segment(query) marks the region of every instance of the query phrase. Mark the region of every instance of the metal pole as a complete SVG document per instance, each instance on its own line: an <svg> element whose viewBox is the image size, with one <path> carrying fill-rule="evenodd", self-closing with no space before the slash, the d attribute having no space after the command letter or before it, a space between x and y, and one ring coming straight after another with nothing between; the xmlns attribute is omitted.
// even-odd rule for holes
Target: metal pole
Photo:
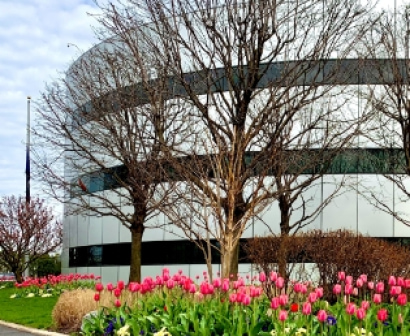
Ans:
<svg viewBox="0 0 410 336"><path fill-rule="evenodd" d="M26 150L26 203L30 205L30 106L31 98L29 95L27 98L27 129Z"/></svg>

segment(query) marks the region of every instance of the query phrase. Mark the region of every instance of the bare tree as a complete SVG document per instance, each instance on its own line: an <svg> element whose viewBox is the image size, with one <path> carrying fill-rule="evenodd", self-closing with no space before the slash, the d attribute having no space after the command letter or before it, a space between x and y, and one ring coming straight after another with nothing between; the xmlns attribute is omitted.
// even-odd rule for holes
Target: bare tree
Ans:
<svg viewBox="0 0 410 336"><path fill-rule="evenodd" d="M324 171L321 167L312 178L301 178L307 167L312 167L325 158L329 158L350 142L357 130L357 119L338 112L344 103L343 87L353 70L336 61L325 61L337 53L338 58L351 57L355 46L373 23L366 15L372 4L362 4L358 1L317 1L305 0L293 2L286 0L247 1L153 0L131 0L122 2L118 8L112 4L105 8L105 14L101 20L109 35L115 36L131 49L136 48L136 41L144 41L145 53L158 64L166 64L172 96L168 101L178 102L178 106L184 110L183 122L189 128L189 136L184 146L168 147L168 159L173 160L172 166L196 194L200 193L199 200L207 200L215 225L212 234L218 242L221 254L223 276L237 273L239 240L251 218L263 211L272 200L279 199L284 217L280 224L284 233L291 230L289 219L294 200L302 198L302 190L309 187ZM197 169L204 165L210 169ZM312 215L321 210L327 201Z"/></svg>
<svg viewBox="0 0 410 336"><path fill-rule="evenodd" d="M37 198L31 199L29 205L23 197L9 196L11 197L3 197L0 203L0 265L14 273L18 282L22 281L23 272L32 264L36 262L41 257L60 248L62 239L62 227L61 222L56 220L50 209L46 207L43 200Z"/></svg>
<svg viewBox="0 0 410 336"><path fill-rule="evenodd" d="M385 179L380 179L380 183L391 182L398 192L398 197L391 206L391 196L380 193L380 189L362 188L361 193L377 208L391 215L400 222L408 226L410 225L409 212L399 205L409 202L410 192L408 180L410 172L410 96L409 92L410 60L409 56L410 48L409 42L410 36L410 14L409 7L407 6L394 13L382 12L381 18L373 28L366 36L366 42L359 51L370 55L374 60L368 78L370 79L366 88L362 90L362 95L367 101L367 108L373 115L366 134L367 145L379 148L378 152L368 158Z"/></svg>
<svg viewBox="0 0 410 336"><path fill-rule="evenodd" d="M139 44L137 49L131 49L113 37L90 50L72 65L67 75L47 87L37 108L37 123L33 129L37 143L37 170L42 180L49 185L48 191L65 203L65 214L110 216L119 220L131 233L131 254L130 281L141 281L141 247L143 234L148 220L158 214L172 188L172 183L167 177L163 146L174 147L182 140L183 124L177 127L180 109L167 100L166 64L158 65L142 55L144 46Z"/></svg>

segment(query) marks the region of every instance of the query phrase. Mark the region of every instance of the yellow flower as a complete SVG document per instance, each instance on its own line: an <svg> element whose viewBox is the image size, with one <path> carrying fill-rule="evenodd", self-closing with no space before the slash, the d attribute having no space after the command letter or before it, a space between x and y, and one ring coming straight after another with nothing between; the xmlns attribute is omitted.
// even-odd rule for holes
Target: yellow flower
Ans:
<svg viewBox="0 0 410 336"><path fill-rule="evenodd" d="M52 297L52 294L48 293L49 294L44 294L40 296L43 298L48 297Z"/></svg>
<svg viewBox="0 0 410 336"><path fill-rule="evenodd" d="M363 328L360 329L357 327L354 328L354 333L351 334L351 336L358 336L356 335L363 336L372 336L374 335L370 332L368 332Z"/></svg>
<svg viewBox="0 0 410 336"><path fill-rule="evenodd" d="M16 298L17 294L14 294L10 296L10 299L12 299Z"/></svg>
<svg viewBox="0 0 410 336"><path fill-rule="evenodd" d="M303 336L303 334L306 334L307 330L304 328L299 328L296 333L295 336Z"/></svg>
<svg viewBox="0 0 410 336"><path fill-rule="evenodd" d="M34 293L30 293L25 297L30 298L35 296L35 294Z"/></svg>
<svg viewBox="0 0 410 336"><path fill-rule="evenodd" d="M166 328L165 327L163 328L158 332L153 335L155 336L173 336L170 333L165 331Z"/></svg>
<svg viewBox="0 0 410 336"><path fill-rule="evenodd" d="M115 333L119 336L130 336L130 333L128 331L129 327L130 326L126 324L126 325L121 328Z"/></svg>

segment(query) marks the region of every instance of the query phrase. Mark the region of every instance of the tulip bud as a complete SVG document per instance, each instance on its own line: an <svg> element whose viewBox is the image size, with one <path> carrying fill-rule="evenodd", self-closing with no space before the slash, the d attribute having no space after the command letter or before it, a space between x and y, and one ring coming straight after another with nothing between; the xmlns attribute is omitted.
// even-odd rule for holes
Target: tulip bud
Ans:
<svg viewBox="0 0 410 336"><path fill-rule="evenodd" d="M266 281L266 276L264 272L260 272L259 275L259 281L262 283Z"/></svg>
<svg viewBox="0 0 410 336"><path fill-rule="evenodd" d="M401 306L402 306L406 305L407 301L407 295L403 293L401 294L399 294L397 298L397 304Z"/></svg>
<svg viewBox="0 0 410 336"><path fill-rule="evenodd" d="M284 321L286 320L288 316L288 312L284 310L281 310L279 313L279 320L283 322Z"/></svg>
<svg viewBox="0 0 410 336"><path fill-rule="evenodd" d="M376 292L380 294L384 292L384 283L382 282L378 282L376 285Z"/></svg>
<svg viewBox="0 0 410 336"><path fill-rule="evenodd" d="M248 305L250 304L251 300L250 296L246 295L244 295L244 297L242 299L242 304L247 306Z"/></svg>
<svg viewBox="0 0 410 336"><path fill-rule="evenodd" d="M100 299L100 294L99 293L95 293L94 298L95 301L99 301Z"/></svg>
<svg viewBox="0 0 410 336"><path fill-rule="evenodd" d="M276 286L279 290L280 289L284 287L284 279L282 277L278 277L276 281Z"/></svg>
<svg viewBox="0 0 410 336"><path fill-rule="evenodd" d="M271 304L271 308L276 310L280 306L280 302L278 297L274 297L273 299L272 297Z"/></svg>
<svg viewBox="0 0 410 336"><path fill-rule="evenodd" d="M382 300L381 294L374 294L373 298L373 302L377 304L380 304Z"/></svg>
<svg viewBox="0 0 410 336"><path fill-rule="evenodd" d="M386 309L380 309L377 313L377 319L382 322L384 322L386 319L387 321L388 313Z"/></svg>
<svg viewBox="0 0 410 336"><path fill-rule="evenodd" d="M115 305L117 308L121 307L121 302L117 299L116 298L114 305L115 303Z"/></svg>
<svg viewBox="0 0 410 336"><path fill-rule="evenodd" d="M341 293L341 285L339 284L335 284L333 288L333 292L336 296L337 295Z"/></svg>
<svg viewBox="0 0 410 336"><path fill-rule="evenodd" d="M362 308L358 308L360 309L357 309L356 316L359 320L363 320L364 319L366 315L366 311Z"/></svg>
<svg viewBox="0 0 410 336"><path fill-rule="evenodd" d="M319 322L323 322L326 321L327 317L327 314L325 310L319 310L318 315L317 313L317 317L319 321Z"/></svg>
<svg viewBox="0 0 410 336"><path fill-rule="evenodd" d="M356 308L354 303L348 303L346 307L346 313L349 315L353 315L355 312Z"/></svg>
<svg viewBox="0 0 410 336"><path fill-rule="evenodd" d="M310 315L312 311L311 303L309 302L305 302L304 304L303 302L302 310L302 314L305 315Z"/></svg>

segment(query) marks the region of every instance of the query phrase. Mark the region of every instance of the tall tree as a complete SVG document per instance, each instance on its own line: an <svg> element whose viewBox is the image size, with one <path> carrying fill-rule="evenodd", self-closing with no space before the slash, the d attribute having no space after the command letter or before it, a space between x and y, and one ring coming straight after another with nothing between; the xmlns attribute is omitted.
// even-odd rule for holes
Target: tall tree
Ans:
<svg viewBox="0 0 410 336"><path fill-rule="evenodd" d="M410 60L409 54L410 50L410 6L404 6L393 12L381 12L381 18L373 28L366 36L366 42L359 51L364 51L374 59L372 70L369 74L370 82L362 91L363 98L367 100L367 108L372 114L372 122L367 125L366 140L369 145L379 147L378 154L371 157L372 163L384 177L379 183L383 184L389 182L394 186L396 195L393 202L390 194L379 193L380 188L375 189L363 187L359 190L375 207L391 215L397 220L410 227L410 214L406 205L410 197L409 179L410 171L410 70L409 64Z"/></svg>
<svg viewBox="0 0 410 336"><path fill-rule="evenodd" d="M164 74L166 68L158 66L146 57L142 57L144 46L139 44L136 52L113 37L89 51L74 63L65 76L46 88L37 107L38 120L33 130L35 134L37 153L36 163L39 177L49 185L48 191L65 203L65 214L100 216L109 216L117 219L131 232L131 261L129 281L141 281L141 250L143 234L147 226L147 221L158 213L172 188L172 181L168 181L161 162L164 158L162 146L178 146L184 132L182 123L178 129L172 121L179 118L180 109L164 98L168 95Z"/></svg>
<svg viewBox="0 0 410 336"><path fill-rule="evenodd" d="M348 114L337 113L344 104L343 85L353 70L342 66L342 62L326 62L337 52L339 58L352 57L354 48L372 24L367 15L372 4L355 1L270 0L228 1L175 0L131 0L121 2L119 8L112 4L106 7L101 21L109 35L113 35L134 51L142 40L145 54L157 64L165 64L173 99L184 112L183 124L188 125L190 133L185 145L177 147L168 147L168 159L185 156L187 160L173 159L173 167L199 196L199 203L206 199L216 222L212 233L217 239L222 258L222 275L237 274L239 240L251 218L265 209L272 200L278 199L283 216L280 226L284 233L290 231L289 219L293 198L301 200L302 190L318 179L323 170L313 178L301 178L307 167L317 166L323 160L325 150L336 153L352 139L357 129L357 120ZM205 165L210 169L197 169ZM324 124L329 126L323 131Z"/></svg>
<svg viewBox="0 0 410 336"><path fill-rule="evenodd" d="M18 282L22 281L23 272L40 258L49 253L55 251L61 247L62 235L62 226L60 221L56 220L51 210L44 205L44 201L37 198L32 198L29 205L23 197L2 197L0 204L0 265L14 273Z"/></svg>

